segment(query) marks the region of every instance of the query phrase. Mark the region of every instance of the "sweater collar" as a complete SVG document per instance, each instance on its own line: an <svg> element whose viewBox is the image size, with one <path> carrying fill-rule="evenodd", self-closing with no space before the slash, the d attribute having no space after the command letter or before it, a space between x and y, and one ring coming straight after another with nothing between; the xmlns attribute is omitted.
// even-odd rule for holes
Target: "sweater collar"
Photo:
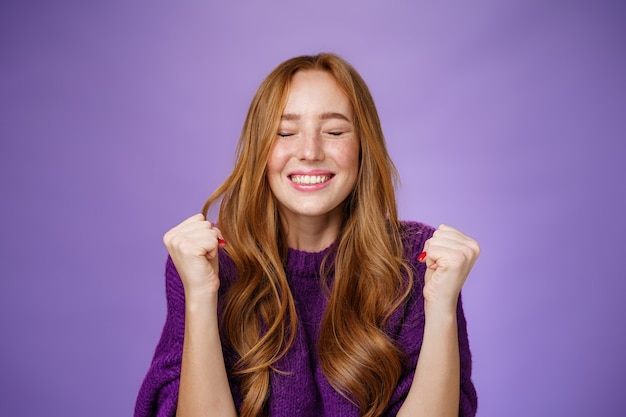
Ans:
<svg viewBox="0 0 626 417"><path fill-rule="evenodd" d="M289 248L285 265L286 272L290 275L303 276L319 276L320 267L324 258L328 255L329 266L330 265L336 253L336 244L332 244L332 245L318 252L308 252Z"/></svg>

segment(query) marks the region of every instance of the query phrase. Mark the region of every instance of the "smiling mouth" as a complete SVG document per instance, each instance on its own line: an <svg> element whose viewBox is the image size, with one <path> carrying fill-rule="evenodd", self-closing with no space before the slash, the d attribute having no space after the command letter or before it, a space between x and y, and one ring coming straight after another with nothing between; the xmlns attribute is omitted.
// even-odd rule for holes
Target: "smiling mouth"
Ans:
<svg viewBox="0 0 626 417"><path fill-rule="evenodd" d="M314 185L323 183L329 181L333 175L291 175L290 177L291 181L299 185Z"/></svg>

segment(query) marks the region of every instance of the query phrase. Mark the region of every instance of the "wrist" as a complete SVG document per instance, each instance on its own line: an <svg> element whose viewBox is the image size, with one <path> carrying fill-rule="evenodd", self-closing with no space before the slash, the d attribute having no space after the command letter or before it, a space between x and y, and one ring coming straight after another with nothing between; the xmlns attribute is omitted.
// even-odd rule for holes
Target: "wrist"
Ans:
<svg viewBox="0 0 626 417"><path fill-rule="evenodd" d="M210 289L200 289L193 291L185 291L185 310L190 313L214 310L217 308L218 296L218 292Z"/></svg>
<svg viewBox="0 0 626 417"><path fill-rule="evenodd" d="M458 298L452 301L431 301L425 300L424 306L425 316L430 319L448 320L453 317L456 321Z"/></svg>

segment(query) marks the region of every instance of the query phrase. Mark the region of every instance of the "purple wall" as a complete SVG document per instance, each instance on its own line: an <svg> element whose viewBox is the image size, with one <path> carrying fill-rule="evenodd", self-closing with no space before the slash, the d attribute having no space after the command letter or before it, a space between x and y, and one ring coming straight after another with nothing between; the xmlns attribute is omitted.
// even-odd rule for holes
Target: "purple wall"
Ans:
<svg viewBox="0 0 626 417"><path fill-rule="evenodd" d="M101 417L130 415L136 394L159 335L165 314L162 233L200 208L207 195L226 177L247 105L258 83L277 63L293 55L330 50L340 53L358 68L375 94L391 151L403 179L400 197L402 217L457 226L480 241L484 252L465 288L465 303L474 358L481 417L618 415L623 408L626 338L624 330L626 280L624 274L625 225L626 15L623 1L484 0L464 2L321 0L300 4L292 1L244 2L89 2L3 1L0 7L0 203L2 276L0 280L0 395L3 415Z"/></svg>

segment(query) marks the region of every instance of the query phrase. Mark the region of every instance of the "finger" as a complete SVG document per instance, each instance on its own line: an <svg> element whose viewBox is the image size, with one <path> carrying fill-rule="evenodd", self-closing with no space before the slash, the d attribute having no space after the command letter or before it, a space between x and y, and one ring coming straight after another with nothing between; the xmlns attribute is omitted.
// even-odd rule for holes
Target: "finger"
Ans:
<svg viewBox="0 0 626 417"><path fill-rule="evenodd" d="M431 250L434 248L443 248L454 249L459 250L468 247L468 241L459 239L454 236L444 236L440 235L431 239L428 245L428 249Z"/></svg>
<svg viewBox="0 0 626 417"><path fill-rule="evenodd" d="M468 248L477 256L480 252L480 247L477 241L456 229L446 225L441 225L440 228L435 231L431 239L438 241L441 239L446 239L450 242L456 242L461 245Z"/></svg>
<svg viewBox="0 0 626 417"><path fill-rule="evenodd" d="M478 252L474 246L468 242L459 242L458 240L446 238L439 238L430 242L428 251L432 258L438 259L445 257L451 260L472 259L476 258Z"/></svg>
<svg viewBox="0 0 626 417"><path fill-rule="evenodd" d="M211 224L204 220L204 216L200 213L198 213L184 220L171 229L166 233L166 236L172 237L177 235L181 233L185 234L198 229L198 228L202 228L209 229ZM209 225L209 227L206 226Z"/></svg>
<svg viewBox="0 0 626 417"><path fill-rule="evenodd" d="M469 236L463 233L456 229L444 225L444 229L442 229L442 233L446 236L450 238L471 246L478 246L476 240Z"/></svg>
<svg viewBox="0 0 626 417"><path fill-rule="evenodd" d="M225 247L227 244L227 243L222 234L220 229L216 227L213 227L213 229L216 233L216 237L218 242L218 246L221 248Z"/></svg>
<svg viewBox="0 0 626 417"><path fill-rule="evenodd" d="M177 250L199 255L211 252L219 246L218 239L221 235L219 229L213 228L209 222L205 220L199 220L204 217L201 215L194 215L166 233L163 240L168 248L177 248Z"/></svg>
<svg viewBox="0 0 626 417"><path fill-rule="evenodd" d="M433 238L437 238L442 237L458 241L459 242L465 242L472 239L456 229L446 225L440 225L438 229L433 233Z"/></svg>
<svg viewBox="0 0 626 417"><path fill-rule="evenodd" d="M453 237L450 238L439 235L428 240L424 246L424 251L418 256L417 260L426 264L428 268L433 269L440 267L448 268L449 267L456 268L461 266L476 259L478 252L470 245L466 242L460 241Z"/></svg>

